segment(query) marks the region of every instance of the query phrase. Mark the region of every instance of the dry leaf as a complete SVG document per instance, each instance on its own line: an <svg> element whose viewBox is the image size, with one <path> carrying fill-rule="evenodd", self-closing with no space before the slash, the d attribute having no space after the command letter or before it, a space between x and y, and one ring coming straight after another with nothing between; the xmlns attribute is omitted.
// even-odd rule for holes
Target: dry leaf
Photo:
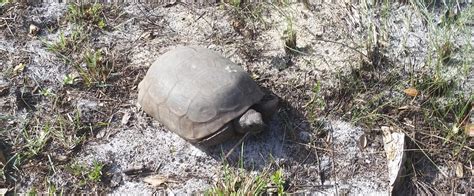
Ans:
<svg viewBox="0 0 474 196"><path fill-rule="evenodd" d="M143 179L143 181L151 185L151 186L158 187L166 183L167 182L167 178L163 176L157 175L152 175L154 176L149 176Z"/></svg>
<svg viewBox="0 0 474 196"><path fill-rule="evenodd" d="M360 136L359 141L359 148L361 149L365 149L367 147L368 141L367 136L364 134Z"/></svg>
<svg viewBox="0 0 474 196"><path fill-rule="evenodd" d="M467 124L465 127L465 131L466 135L470 137L474 137L474 124Z"/></svg>
<svg viewBox="0 0 474 196"><path fill-rule="evenodd" d="M244 24L242 20L237 19L233 19L231 23L231 24L235 31L240 32L240 30L244 28L245 25Z"/></svg>
<svg viewBox="0 0 474 196"><path fill-rule="evenodd" d="M464 174L463 170L463 166L462 163L458 162L457 161L455 168L455 173L458 178L463 178L463 174Z"/></svg>
<svg viewBox="0 0 474 196"><path fill-rule="evenodd" d="M15 75L21 72L23 72L24 68L25 68L26 64L21 63L15 67L13 71Z"/></svg>
<svg viewBox="0 0 474 196"><path fill-rule="evenodd" d="M459 131L459 127L457 125L453 125L452 129L452 133L457 134Z"/></svg>
<svg viewBox="0 0 474 196"><path fill-rule="evenodd" d="M407 94L409 96L413 97L417 96L419 92L418 91L417 89L411 87L406 89L405 88L404 93Z"/></svg>

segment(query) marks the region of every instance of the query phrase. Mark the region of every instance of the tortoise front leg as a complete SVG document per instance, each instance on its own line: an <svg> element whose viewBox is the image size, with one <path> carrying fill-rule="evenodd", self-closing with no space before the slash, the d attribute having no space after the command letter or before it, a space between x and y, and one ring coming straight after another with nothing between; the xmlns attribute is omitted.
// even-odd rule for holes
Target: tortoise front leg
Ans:
<svg viewBox="0 0 474 196"><path fill-rule="evenodd" d="M268 123L271 119L273 115L276 111L278 109L278 105L279 101L278 97L272 94L265 94L261 101L257 103L254 107L257 111L261 113L265 122Z"/></svg>
<svg viewBox="0 0 474 196"><path fill-rule="evenodd" d="M234 130L233 123L227 123L222 127L214 134L210 136L199 141L193 142L194 143L199 146L204 147L211 147L218 144L222 143L227 140L234 138L238 135L236 133Z"/></svg>

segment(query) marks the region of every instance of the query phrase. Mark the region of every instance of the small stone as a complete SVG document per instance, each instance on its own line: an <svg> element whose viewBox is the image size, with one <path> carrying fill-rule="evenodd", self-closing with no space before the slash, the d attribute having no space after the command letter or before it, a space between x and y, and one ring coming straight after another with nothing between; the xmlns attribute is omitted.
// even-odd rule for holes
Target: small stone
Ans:
<svg viewBox="0 0 474 196"><path fill-rule="evenodd" d="M277 56L273 58L272 59L270 64L272 65L272 66L280 71L285 69L291 66L292 64L291 59L287 56Z"/></svg>
<svg viewBox="0 0 474 196"><path fill-rule="evenodd" d="M8 188L0 188L0 195L6 195L8 192Z"/></svg>
<svg viewBox="0 0 474 196"><path fill-rule="evenodd" d="M34 24L30 24L29 29L29 34L32 35L37 35L37 34L39 31L39 27L35 26Z"/></svg>
<svg viewBox="0 0 474 196"><path fill-rule="evenodd" d="M96 111L98 108L98 103L94 101L86 100L79 100L77 104L78 109L81 111Z"/></svg>
<svg viewBox="0 0 474 196"><path fill-rule="evenodd" d="M130 114L131 113L128 112L124 113L124 114L122 118L121 123L122 125L126 125L128 122L130 118Z"/></svg>
<svg viewBox="0 0 474 196"><path fill-rule="evenodd" d="M111 187L115 187L119 186L122 181L122 175L119 173L114 173L110 182Z"/></svg>

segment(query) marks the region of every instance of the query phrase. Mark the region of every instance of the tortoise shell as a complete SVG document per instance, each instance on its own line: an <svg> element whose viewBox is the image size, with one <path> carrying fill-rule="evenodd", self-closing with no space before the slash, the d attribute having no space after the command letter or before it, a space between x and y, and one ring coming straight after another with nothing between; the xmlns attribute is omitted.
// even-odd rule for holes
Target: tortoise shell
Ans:
<svg viewBox="0 0 474 196"><path fill-rule="evenodd" d="M156 119L170 130L188 141L197 142L213 135L226 124L239 117L253 105L262 99L264 94L254 80L239 66L228 59L206 48L195 46L181 46L165 53L154 62L139 85L138 101L144 111Z"/></svg>

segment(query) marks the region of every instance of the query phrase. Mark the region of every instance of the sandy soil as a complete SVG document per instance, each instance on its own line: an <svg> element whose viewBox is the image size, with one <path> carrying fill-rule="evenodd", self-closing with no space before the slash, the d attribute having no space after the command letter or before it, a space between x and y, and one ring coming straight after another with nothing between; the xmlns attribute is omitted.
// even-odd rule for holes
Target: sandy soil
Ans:
<svg viewBox="0 0 474 196"><path fill-rule="evenodd" d="M40 166L26 164L23 168L25 172L15 184L16 190L22 192L45 182L45 175L57 187L68 187L77 183L64 167L58 167L54 173L48 166L48 157L67 157L67 161L91 165L95 161L105 162L107 178L97 190L113 193L150 194L158 191L179 194L203 191L214 185L222 173L223 155L236 145L237 141L229 141L212 149L199 149L169 131L142 111L136 106L137 85L152 62L161 54L179 45L200 45L219 52L241 66L252 75L261 86L277 95L283 101L267 132L247 138L229 157L229 164L233 166L243 160L245 169L254 175L274 166L282 168L293 192L314 192L324 194L338 193L380 195L389 194L386 160L380 133L368 133L367 128L358 127L337 113L324 115L328 109L318 109L312 112L308 103L314 103L314 86L318 83L323 83L325 89L337 88L339 74L349 72L363 58L365 36L363 26L364 20L354 7L335 4L312 5L309 9L302 2L282 8L269 5L253 20L245 19L246 25L235 27L236 14L233 10L218 6L197 7L182 5L159 5L151 7L139 4L104 8L104 17L108 26L103 30L93 30L88 41L70 54L74 58L87 48L104 49L108 57L113 57L118 69L113 73L109 88L89 90L79 85L64 85L64 77L68 74L78 74L75 69L53 52L47 49L43 42L58 40L63 32L67 37L74 32L74 25L63 20L68 7L64 4L7 7L18 12L15 18L9 21L10 26L2 27L0 38L0 81L5 81L9 89L7 94L0 97L2 115L9 119L1 122L11 131L3 136L10 139L22 133L21 124L40 114L42 120L53 119L58 113L52 103L55 99L42 96L38 91L46 89L60 97L58 101L61 114L73 116L78 110L84 122L107 122L107 126L86 130L87 139L77 148L55 148L56 142L45 148L49 150L41 156ZM407 52L416 57L425 53L426 35L421 22L414 17L410 28L406 28L401 19L413 12L407 5L396 4L389 22L393 24L391 45L398 46L404 41L406 48L390 47L388 52L396 62L411 61L418 65L424 59L402 56ZM297 47L301 52L296 55L287 55L283 47L282 32L288 27L288 18L281 13L290 13L297 36ZM169 181L165 186L153 187L143 181L144 176L156 174L166 177ZM127 175L124 171L137 167L146 168L152 172L145 175ZM7 73L20 63L27 64L21 73L11 75ZM364 148L360 148L359 139L363 134L369 134L369 144ZM28 34L29 24L34 24L40 28L39 35L33 36ZM325 91L320 94L323 99L330 100L334 94ZM4 11L3 18L13 17L12 11ZM401 40L405 33L415 34L406 40ZM437 172L433 172L433 178L444 179ZM52 162L62 164L61 160L54 158ZM319 122L323 126L315 127L313 122ZM319 114L314 118L310 118L313 113Z"/></svg>

